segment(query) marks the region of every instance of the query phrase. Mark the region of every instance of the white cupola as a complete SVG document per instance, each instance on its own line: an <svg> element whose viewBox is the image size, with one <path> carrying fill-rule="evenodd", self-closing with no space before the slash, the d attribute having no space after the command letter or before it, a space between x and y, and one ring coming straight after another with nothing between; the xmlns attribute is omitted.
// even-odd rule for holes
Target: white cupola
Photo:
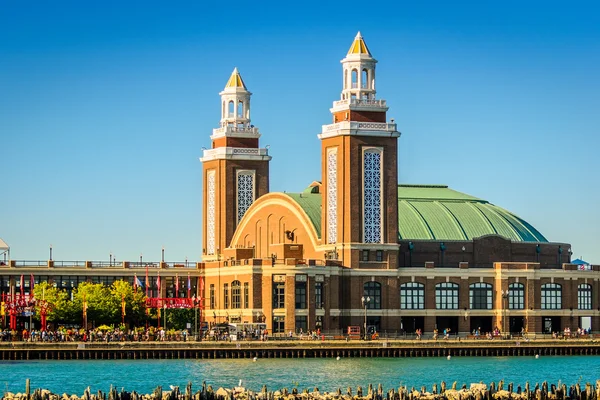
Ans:
<svg viewBox="0 0 600 400"><path fill-rule="evenodd" d="M222 109L220 124L221 127L231 126L232 127L246 128L250 127L250 98L252 93L248 91L244 82L237 68L235 68L232 73L223 91L219 93L221 97Z"/></svg>
<svg viewBox="0 0 600 400"><path fill-rule="evenodd" d="M375 99L376 90L375 89L375 68L377 61L372 56L360 32L358 32L345 58L341 61L343 68L343 88L341 96L341 100L356 99L371 100Z"/></svg>

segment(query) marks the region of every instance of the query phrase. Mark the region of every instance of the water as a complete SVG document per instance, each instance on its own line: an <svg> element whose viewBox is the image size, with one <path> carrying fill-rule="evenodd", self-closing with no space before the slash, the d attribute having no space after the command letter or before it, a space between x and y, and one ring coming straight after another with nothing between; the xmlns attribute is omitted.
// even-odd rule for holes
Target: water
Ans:
<svg viewBox="0 0 600 400"><path fill-rule="evenodd" d="M600 378L600 356L554 356L537 358L531 357L454 357L450 360L443 358L371 358L315 359L259 359L254 363L252 359L220 360L160 360L22 361L0 362L0 391L24 392L26 378L31 378L31 388L46 388L56 393L81 394L89 385L93 393L99 390L107 391L111 386L150 394L156 386L162 385L164 390L169 390L169 385L178 385L183 391L188 381L192 382L194 391L199 390L203 380L215 387L235 387L242 378L244 387L257 391L265 384L271 390L296 387L300 390L307 388L311 390L316 386L322 391L334 391L339 387L344 392L349 385L355 392L357 385L383 384L385 390L403 385L419 387L425 384L430 391L432 384L446 381L449 386L455 381L468 384L482 381L486 383L503 381L523 385L528 381L532 384L546 380L554 384L560 380L568 385L595 381Z"/></svg>

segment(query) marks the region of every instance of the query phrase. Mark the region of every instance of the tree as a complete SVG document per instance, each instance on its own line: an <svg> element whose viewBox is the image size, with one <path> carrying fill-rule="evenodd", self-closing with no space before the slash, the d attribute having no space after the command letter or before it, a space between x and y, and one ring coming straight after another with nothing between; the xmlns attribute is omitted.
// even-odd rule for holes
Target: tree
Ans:
<svg viewBox="0 0 600 400"><path fill-rule="evenodd" d="M41 300L47 302L47 320L50 322L70 322L72 315L72 308L68 299L68 295L66 291L57 288L47 282L41 282L33 287L34 296L38 301ZM36 320L41 320L40 310L40 306L39 302L36 306L35 315Z"/></svg>
<svg viewBox="0 0 600 400"><path fill-rule="evenodd" d="M97 325L115 323L114 315L116 314L111 299L110 289L102 284L97 284L86 282L82 282L77 288L73 290L73 296L72 305L78 316L78 321L83 322L83 303L84 295L87 306L87 321Z"/></svg>
<svg viewBox="0 0 600 400"><path fill-rule="evenodd" d="M111 298L112 309L114 310L113 320L122 321L122 302L125 301L125 321L130 323L130 325L137 326L144 324L147 318L145 304L146 297L144 292L140 290L134 290L128 281L118 280L113 282L109 289Z"/></svg>

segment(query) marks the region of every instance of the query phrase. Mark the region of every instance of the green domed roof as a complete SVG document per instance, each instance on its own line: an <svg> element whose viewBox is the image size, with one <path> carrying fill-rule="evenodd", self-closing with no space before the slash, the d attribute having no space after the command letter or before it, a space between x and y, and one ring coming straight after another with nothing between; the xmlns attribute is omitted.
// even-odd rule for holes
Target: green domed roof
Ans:
<svg viewBox="0 0 600 400"><path fill-rule="evenodd" d="M525 242L547 242L546 238L531 225L519 217L486 201L453 190L444 185L398 185L398 208L399 240L471 240L477 237L492 234L499 235L514 241Z"/></svg>

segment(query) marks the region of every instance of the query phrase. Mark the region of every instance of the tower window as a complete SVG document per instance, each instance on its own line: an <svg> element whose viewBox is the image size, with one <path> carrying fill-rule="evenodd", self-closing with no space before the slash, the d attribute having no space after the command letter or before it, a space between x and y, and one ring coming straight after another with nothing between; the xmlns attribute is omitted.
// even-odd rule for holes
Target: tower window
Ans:
<svg viewBox="0 0 600 400"><path fill-rule="evenodd" d="M355 69L353 69L351 73L351 88L358 88L358 71Z"/></svg>
<svg viewBox="0 0 600 400"><path fill-rule="evenodd" d="M233 101L230 101L228 104L228 117L233 117L234 115L235 110L235 106Z"/></svg>
<svg viewBox="0 0 600 400"><path fill-rule="evenodd" d="M368 73L367 69L363 69L362 71L361 78L361 88L366 89L368 88Z"/></svg>
<svg viewBox="0 0 600 400"><path fill-rule="evenodd" d="M238 102L237 117L239 118L243 118L243 102L241 101Z"/></svg>
<svg viewBox="0 0 600 400"><path fill-rule="evenodd" d="M348 71L346 70L344 70L344 80L343 84L345 90L346 89L348 88Z"/></svg>

